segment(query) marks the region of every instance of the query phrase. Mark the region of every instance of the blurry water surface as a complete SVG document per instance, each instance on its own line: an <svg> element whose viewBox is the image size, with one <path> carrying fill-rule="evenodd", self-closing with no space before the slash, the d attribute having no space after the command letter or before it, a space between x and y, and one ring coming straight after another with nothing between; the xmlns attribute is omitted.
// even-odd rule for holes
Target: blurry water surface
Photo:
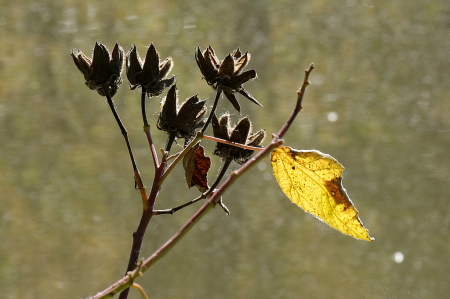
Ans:
<svg viewBox="0 0 450 299"><path fill-rule="evenodd" d="M141 215L141 199L133 184L133 174L123 139L105 100L84 86L84 80L70 57L71 48L78 48L89 56L97 39L111 48L117 40L127 51L134 42L142 56L152 41L163 57L172 56L181 101L196 93L211 105L215 93L202 79L194 59L194 47L211 45L222 58L237 47L253 55L249 67L258 70L258 79L244 85L263 105L263 109L239 96L243 115L250 115L255 129L266 128L269 135L277 131L290 113L306 68L314 61L315 66L300 115L285 138L286 144L298 149L316 149L334 156L345 166L344 185L360 213L360 217L376 241L369 243L340 234L290 203L275 182L268 159L247 173L223 198L232 215L226 216L220 208L210 212L173 250L138 281L152 298L443 298L449 295L450 233L450 154L450 2L446 1L187 1L1 1L0 30L0 288L2 298L84 298L105 288L123 275L127 264L132 237ZM153 172L151 159L140 119L139 90L129 91L126 78L114 99L121 117L127 127L140 171L147 186L151 185ZM172 235L199 207L193 206L172 215L152 218L143 247L142 256L147 257ZM173 207L195 197L197 192L186 188L183 172L179 169L164 185L157 202L157 209ZM154 138L158 147L164 147L166 136L154 129L160 100L152 99L147 105ZM234 123L240 117L225 100L220 103L219 113L231 110ZM217 175L219 160L213 157L210 181ZM215 144L206 143L209 156ZM133 290L129 298L141 298Z"/></svg>

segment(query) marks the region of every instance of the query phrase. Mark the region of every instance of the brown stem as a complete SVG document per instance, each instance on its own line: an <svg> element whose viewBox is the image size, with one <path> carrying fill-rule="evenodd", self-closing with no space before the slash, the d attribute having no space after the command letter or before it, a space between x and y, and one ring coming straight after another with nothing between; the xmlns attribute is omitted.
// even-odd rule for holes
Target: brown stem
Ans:
<svg viewBox="0 0 450 299"><path fill-rule="evenodd" d="M150 220L153 215L153 214L148 208L147 210L143 210L143 213L139 224L137 229L133 234L133 244L130 256L129 263L127 268L127 272L136 269L138 262L140 254L140 250L146 229Z"/></svg>
<svg viewBox="0 0 450 299"><path fill-rule="evenodd" d="M165 149L166 153L167 151L167 156L169 153L171 148L174 141L175 141L175 137L176 137L174 133L170 133L168 137Z"/></svg>
<svg viewBox="0 0 450 299"><path fill-rule="evenodd" d="M149 126L144 126L144 131L147 137L147 138L150 148L152 154L152 158L154 163L154 168L157 169L159 168L159 162L157 156L156 150L150 133L150 126L148 125Z"/></svg>
<svg viewBox="0 0 450 299"><path fill-rule="evenodd" d="M129 141L128 136L127 130L125 128L117 112L109 91L109 87L106 83L102 83L102 87L107 99L107 101L114 116L124 138L127 145L127 146L131 160L133 166L133 170L136 171L137 167L134 158Z"/></svg>
<svg viewBox="0 0 450 299"><path fill-rule="evenodd" d="M233 160L232 158L227 158L224 163L224 164L220 173L213 184L205 194L204 192L204 196L207 197L211 194L218 185L224 176L229 166Z"/></svg>
<svg viewBox="0 0 450 299"><path fill-rule="evenodd" d="M141 250L142 243L146 229L153 215L152 211L149 209L144 209L140 222L137 229L133 234L133 240L132 249L130 255L129 262L126 273L135 270L137 267ZM129 292L129 288L127 288L120 293L119 299L126 299Z"/></svg>
<svg viewBox="0 0 450 299"><path fill-rule="evenodd" d="M142 87L141 102L141 107L142 115L144 126L144 131L146 134L151 150L153 160L155 169L159 167L159 164L154 145L151 137L150 130L150 126L148 123L146 115L145 103L146 97L146 89L143 85Z"/></svg>
<svg viewBox="0 0 450 299"><path fill-rule="evenodd" d="M160 188L158 183L161 179L164 172L165 164L165 159L163 158L160 166L155 169L155 175L153 185L146 206L144 205L143 213L141 217L140 222L137 229L133 234L133 242L132 249L130 254L129 263L127 269L127 273L136 269L138 262L141 250L142 243L146 230L151 219L153 215L154 204ZM126 299L128 295L129 287L120 294L119 299Z"/></svg>
<svg viewBox="0 0 450 299"><path fill-rule="evenodd" d="M221 88L219 86L216 96L212 109L208 118L206 122L203 126L200 132L203 133L205 132L207 128L211 121L217 107L218 102L220 98L220 96L222 92Z"/></svg>
<svg viewBox="0 0 450 299"><path fill-rule="evenodd" d="M305 70L305 75L303 83L301 87L297 92L298 97L297 98L297 102L295 107L292 113L278 133L277 132L276 136L281 139L285 134L293 122L298 113L302 110L302 102L303 98L306 88L310 83L308 80L309 80L309 76L311 72L314 68L314 64L311 64L308 70Z"/></svg>
<svg viewBox="0 0 450 299"><path fill-rule="evenodd" d="M133 282L132 287L138 290L141 295L144 299L149 299L149 298L146 294L144 290L139 284L134 283Z"/></svg>
<svg viewBox="0 0 450 299"><path fill-rule="evenodd" d="M241 148L247 149L255 151L260 151L264 149L261 147L256 147L234 142L222 139L217 138L212 136L204 135L203 138L206 139L212 140L217 142L234 146Z"/></svg>
<svg viewBox="0 0 450 299"><path fill-rule="evenodd" d="M207 198L203 195L200 196L184 204L177 207L171 209L161 210L154 211L153 214L156 215L170 214L171 215L185 207L186 207L202 199Z"/></svg>
<svg viewBox="0 0 450 299"><path fill-rule="evenodd" d="M143 214L139 225L137 231L133 235L133 244L128 266L127 268L127 272L135 269L139 258L140 250L144 234L150 220L153 215L151 208L148 204L147 194L134 159L130 143L129 142L127 131L124 126L117 112L114 104L110 95L109 86L105 83L103 83L102 86L104 92L108 103L124 138L127 146L130 157L133 167L134 173L135 183L139 190L142 198L143 204ZM123 299L127 298L128 289L119 297ZM153 192L154 193L152 189L151 196Z"/></svg>
<svg viewBox="0 0 450 299"><path fill-rule="evenodd" d="M149 126L146 115L145 103L146 95L146 88L143 86L142 85L141 104L142 117L143 119L144 127L147 126Z"/></svg>

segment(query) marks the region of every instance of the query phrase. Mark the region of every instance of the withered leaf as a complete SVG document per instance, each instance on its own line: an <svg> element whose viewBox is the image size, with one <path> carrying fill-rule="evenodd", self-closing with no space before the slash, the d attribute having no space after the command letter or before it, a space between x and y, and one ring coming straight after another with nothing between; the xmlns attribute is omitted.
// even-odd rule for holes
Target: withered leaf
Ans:
<svg viewBox="0 0 450 299"><path fill-rule="evenodd" d="M185 170L185 175L188 186L190 188L196 185L202 193L207 191L209 188L207 178L207 173L211 165L211 161L209 157L204 155L204 148L198 143L191 148L191 149L185 156L183 160L183 166Z"/></svg>

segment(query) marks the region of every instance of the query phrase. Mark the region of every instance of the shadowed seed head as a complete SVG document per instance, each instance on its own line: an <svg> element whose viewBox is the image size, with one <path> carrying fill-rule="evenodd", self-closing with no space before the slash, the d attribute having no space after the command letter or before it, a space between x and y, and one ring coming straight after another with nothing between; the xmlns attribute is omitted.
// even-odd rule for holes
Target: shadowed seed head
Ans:
<svg viewBox="0 0 450 299"><path fill-rule="evenodd" d="M153 44L151 44L148 49L144 63L142 62L137 52L135 44L126 55L126 71L128 80L130 84L130 89L134 89L138 87L144 87L148 96L151 97L161 94L163 90L173 84L175 77L166 78L173 66L173 61L171 57L168 57L167 59L160 63L159 54Z"/></svg>
<svg viewBox="0 0 450 299"><path fill-rule="evenodd" d="M77 67L84 76L87 86L92 90L96 90L100 95L105 96L102 84L107 83L111 97L115 95L122 81L121 77L120 77L123 65L123 58L124 52L117 42L111 54L107 48L100 42L95 43L92 60L77 49L73 49L71 55Z"/></svg>
<svg viewBox="0 0 450 299"><path fill-rule="evenodd" d="M191 97L178 107L178 101L176 85L173 85L169 90L166 97L161 101L161 111L159 116L157 125L158 129L162 130L169 134L173 134L178 138L188 139L195 135L196 129L202 126L204 122L204 118L207 112L206 101L200 101L196 95Z"/></svg>
<svg viewBox="0 0 450 299"><path fill-rule="evenodd" d="M198 66L205 79L209 85L213 86L213 88L222 90L227 98L232 104L236 110L240 112L240 106L234 94L237 92L256 104L262 107L260 103L244 89L242 85L248 81L257 77L256 70L250 70L243 72L243 70L250 60L251 56L248 52L242 54L239 48L224 58L223 62L219 60L211 46L207 47L202 53L197 45L195 57Z"/></svg>
<svg viewBox="0 0 450 299"><path fill-rule="evenodd" d="M233 142L255 147L260 147L265 137L265 129L260 130L255 133L252 133L252 124L248 117L245 117L239 120L238 124L233 128L231 127L229 114L224 114L218 119L214 114L212 122L214 137ZM218 142L215 149L214 154L225 159L232 159L239 164L243 164L250 158L254 151Z"/></svg>

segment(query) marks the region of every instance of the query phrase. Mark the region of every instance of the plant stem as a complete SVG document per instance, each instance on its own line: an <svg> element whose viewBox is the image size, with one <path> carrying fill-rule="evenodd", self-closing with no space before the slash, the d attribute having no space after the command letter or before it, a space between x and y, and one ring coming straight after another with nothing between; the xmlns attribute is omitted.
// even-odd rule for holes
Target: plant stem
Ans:
<svg viewBox="0 0 450 299"><path fill-rule="evenodd" d="M127 273L136 269L138 264L143 238L147 227L153 215L153 214L151 209L143 209L143 213L141 217L140 222L137 229L133 234L133 242L128 265L126 273ZM127 288L120 293L119 299L126 299L129 292L129 288Z"/></svg>
<svg viewBox="0 0 450 299"><path fill-rule="evenodd" d="M202 138L207 139L221 143L230 145L235 146L241 148L247 149L255 151L260 151L264 149L261 147L256 147L234 142L206 135L205 134Z"/></svg>
<svg viewBox="0 0 450 299"><path fill-rule="evenodd" d="M157 169L160 167L156 151L150 132L150 126L148 125L146 126L144 126L144 131L147 137L147 138L150 148L152 154L152 158L154 163L154 168Z"/></svg>
<svg viewBox="0 0 450 299"><path fill-rule="evenodd" d="M132 249L130 254L129 263L127 269L127 273L136 269L138 262L144 236L149 223L153 215L153 211L156 198L159 192L160 188L159 182L164 173L164 169L166 164L164 157L160 166L155 169L154 181L153 182L152 189L148 198L147 204L147 208L144 206L143 212L137 230L133 234L133 242ZM128 295L129 287L120 294L119 299L126 299Z"/></svg>
<svg viewBox="0 0 450 299"><path fill-rule="evenodd" d="M141 107L142 115L144 126L144 132L146 133L147 139L148 140L151 151L155 169L159 167L159 164L155 148L151 137L150 130L150 126L148 123L146 115L145 103L146 97L146 88L143 86L141 86L142 90L141 97Z"/></svg>
<svg viewBox="0 0 450 299"><path fill-rule="evenodd" d="M131 146L129 142L127 130L125 128L117 112L109 91L109 86L105 83L103 83L102 86L104 92L111 110L121 131L121 132L124 137L133 167L135 184L140 192L142 201L145 208L147 201L147 197L148 197L141 178L140 173L136 165L132 151Z"/></svg>
<svg viewBox="0 0 450 299"><path fill-rule="evenodd" d="M306 88L310 83L308 80L309 80L309 76L311 72L314 68L314 64L311 64L308 70L305 70L305 73L304 80L301 87L297 92L297 102L295 107L292 113L278 133L277 132L276 136L281 139L285 134L293 122L298 113L302 110L302 102L303 98Z"/></svg>
<svg viewBox="0 0 450 299"><path fill-rule="evenodd" d="M133 166L133 170L136 171L137 169L136 165L131 148L128 137L128 133L123 124L117 112L109 91L109 87L106 83L102 83L102 87L107 99L107 101L114 116L123 136L124 136L127 146L131 160Z"/></svg>
<svg viewBox="0 0 450 299"><path fill-rule="evenodd" d="M225 174L229 166L233 160L232 158L229 158L225 160L224 164L220 173L213 184L205 194L204 192L204 196L207 197L211 194L218 185Z"/></svg>
<svg viewBox="0 0 450 299"><path fill-rule="evenodd" d="M143 210L142 216L139 224L137 229L133 234L133 243L132 250L130 256L129 263L127 268L127 272L130 271L134 270L137 266L139 258L140 252L140 250L145 232L147 227L150 220L153 215L153 212L152 214L148 208L147 210Z"/></svg>
<svg viewBox="0 0 450 299"><path fill-rule="evenodd" d="M154 211L154 215L171 214L171 215L177 211L194 203L202 199L207 198L203 195L200 196L184 204L174 208L165 210Z"/></svg>
<svg viewBox="0 0 450 299"><path fill-rule="evenodd" d="M132 163L135 176L135 183L138 187L141 194L143 205L143 214L137 230L133 235L133 244L128 266L127 271L131 271L135 269L139 258L140 250L144 234L150 220L153 215L152 211L152 207L149 206L147 193L146 192L141 179L140 174L137 168L132 151L129 141L127 131L124 126L117 112L114 104L110 95L108 86L105 82L102 87L107 98L108 103L119 127L125 139L129 153ZM119 297L123 298L127 298L128 291L124 292L124 294ZM145 118L145 107L143 106L144 110L143 115ZM154 192L152 189L151 197ZM144 117L144 124L146 121Z"/></svg>
<svg viewBox="0 0 450 299"><path fill-rule="evenodd" d="M146 88L143 86L141 86L142 90L141 99L141 107L142 115L144 126L149 126L146 115L145 103L146 95Z"/></svg>
<svg viewBox="0 0 450 299"><path fill-rule="evenodd" d="M166 145L165 150L167 154L168 155L172 146L173 142L175 141L175 137L176 137L174 133L170 133L168 137Z"/></svg>
<svg viewBox="0 0 450 299"><path fill-rule="evenodd" d="M220 98L222 91L219 86L216 96L212 109L208 118L206 122L202 128L200 132L203 133L205 132L211 121L217 107L218 102Z"/></svg>
<svg viewBox="0 0 450 299"><path fill-rule="evenodd" d="M137 289L140 293L143 298L145 299L149 299L149 298L146 294L144 290L139 284L134 283L133 282L132 287Z"/></svg>

